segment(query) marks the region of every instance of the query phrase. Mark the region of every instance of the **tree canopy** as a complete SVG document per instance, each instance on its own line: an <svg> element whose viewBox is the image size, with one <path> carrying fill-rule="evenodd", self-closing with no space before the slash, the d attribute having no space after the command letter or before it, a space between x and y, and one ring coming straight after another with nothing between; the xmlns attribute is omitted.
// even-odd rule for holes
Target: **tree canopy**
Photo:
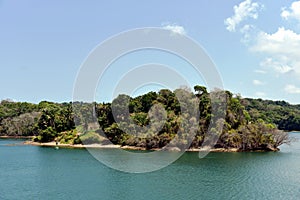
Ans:
<svg viewBox="0 0 300 200"><path fill-rule="evenodd" d="M288 134L280 130L300 130L300 105L292 105L286 102L257 99L243 98L238 95L234 95L229 91L224 91L226 102L225 119L214 122L216 117L212 112L212 102L211 95L221 95L222 91L216 92L208 92L204 86L194 86L195 93L189 92L196 97L196 101L188 102L181 106L175 94L183 94L181 88L174 91L163 89L158 92L152 92L133 98L127 95L120 95L110 103L92 103L80 102L58 103L43 101L38 104L23 102L15 102L4 100L0 102L0 135L19 136L35 136L35 141L44 142L57 140L62 143L74 144L79 143L106 143L108 139L115 144L143 147L147 149L162 148L177 136L183 146L188 143L187 130L182 128L183 120L182 106L189 107L189 104L197 103L199 117L191 118L189 123L198 122L196 134L192 141L190 148L198 148L202 146L208 131L213 132L218 138L215 148L237 148L241 150L260 150L275 149L283 143L288 142ZM208 127L212 122L223 128L221 132L214 128ZM159 117L158 121L153 121L153 115Z"/></svg>

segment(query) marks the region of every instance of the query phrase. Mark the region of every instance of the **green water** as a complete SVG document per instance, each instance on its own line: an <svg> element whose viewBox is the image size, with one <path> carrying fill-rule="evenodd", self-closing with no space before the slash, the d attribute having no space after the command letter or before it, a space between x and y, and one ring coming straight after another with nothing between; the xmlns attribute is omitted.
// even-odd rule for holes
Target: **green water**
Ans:
<svg viewBox="0 0 300 200"><path fill-rule="evenodd" d="M85 149L59 149L30 146L18 145L22 140L0 140L0 199L109 199L120 199L124 200L143 199L258 199L300 199L300 141L296 142L289 146L283 146L281 152L256 153L210 153L204 159L199 159L196 153L186 153L177 161L164 169L154 172L143 174L132 174L116 171L105 166L95 159ZM300 133L291 133L291 135L300 139Z"/></svg>

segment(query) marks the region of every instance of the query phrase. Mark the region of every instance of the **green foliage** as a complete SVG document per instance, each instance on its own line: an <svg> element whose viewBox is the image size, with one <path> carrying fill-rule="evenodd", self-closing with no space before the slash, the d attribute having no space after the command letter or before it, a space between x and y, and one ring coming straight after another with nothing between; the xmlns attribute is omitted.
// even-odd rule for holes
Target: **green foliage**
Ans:
<svg viewBox="0 0 300 200"><path fill-rule="evenodd" d="M198 96L200 96L204 94L207 94L207 89L203 86L196 85L195 87L194 85L194 89Z"/></svg>
<svg viewBox="0 0 300 200"><path fill-rule="evenodd" d="M83 144L101 144L105 141L103 137L101 137L98 133L94 132L88 132L80 136L80 140L81 140Z"/></svg>
<svg viewBox="0 0 300 200"><path fill-rule="evenodd" d="M80 141L79 135L77 131L77 129L73 129L75 130L65 131L58 134L55 140L60 143L63 144L81 144L81 139Z"/></svg>
<svg viewBox="0 0 300 200"><path fill-rule="evenodd" d="M109 141L100 135L104 134L113 144L136 146L148 149L161 148L170 143L175 137L183 147L191 140L187 136L188 124L198 120L185 113L190 120L188 123L182 120L182 108L190 108L193 103L199 104L199 122L196 137L192 140L191 148L199 148L203 143L212 120L218 127L209 130L219 137L215 147L228 148L237 148L241 150L274 149L284 143L288 142L287 134L277 129L290 130L300 130L300 105L291 105L283 101L271 101L267 100L243 98L228 91L214 91L209 93L205 87L197 85L194 87L196 99L191 101L178 103L177 95L193 96L192 91L186 94L185 90L179 89L172 91L164 88L158 92L152 92L133 98L126 95L120 95L112 103L87 103L83 102L65 103L56 103L45 101L36 104L2 101L0 105L0 135L24 136L31 135L36 136L34 141L47 142L56 140L61 143L68 144L83 144L104 143ZM227 102L226 113L222 109L222 102L210 97L225 97ZM225 120L217 120L217 115L226 114ZM156 121L150 121L153 114L161 117ZM214 111L216 115L212 115L212 108L214 104ZM147 126L147 130L142 128ZM223 125L223 131L220 130Z"/></svg>
<svg viewBox="0 0 300 200"><path fill-rule="evenodd" d="M251 117L253 122L256 122L261 119L262 120L266 122L276 124L279 129L281 130L292 131L294 130L299 131L300 129L300 105L292 105L284 101L275 101L258 99L254 99L246 98L241 101L241 102L245 107Z"/></svg>
<svg viewBox="0 0 300 200"><path fill-rule="evenodd" d="M8 100L2 100L0 104L0 121L5 118L12 118L18 116L22 114L38 111L38 107L37 105L25 102L15 102Z"/></svg>
<svg viewBox="0 0 300 200"><path fill-rule="evenodd" d="M39 112L29 112L31 113L26 113L10 118L11 117L6 118L1 121L0 132L0 133L11 136L29 136L38 134L35 131L35 125L37 122L39 118L40 114Z"/></svg>
<svg viewBox="0 0 300 200"><path fill-rule="evenodd" d="M46 129L42 130L38 136L35 140L35 141L42 142L46 142L53 141L54 139L57 135L57 134L53 129L52 127L47 127Z"/></svg>

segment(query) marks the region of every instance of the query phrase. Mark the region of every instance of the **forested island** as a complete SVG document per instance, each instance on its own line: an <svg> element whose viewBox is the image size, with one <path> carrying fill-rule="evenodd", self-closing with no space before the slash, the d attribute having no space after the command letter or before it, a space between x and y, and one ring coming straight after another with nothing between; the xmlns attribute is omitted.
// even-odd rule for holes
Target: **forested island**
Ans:
<svg viewBox="0 0 300 200"><path fill-rule="evenodd" d="M180 128L181 118L180 104L175 94L179 89L176 91L171 91L167 89L163 89L158 92L152 92L136 97L132 98L126 95L120 95L113 101L117 102L124 98L129 100L129 110L130 118L138 125L142 127L149 124L150 118L148 113L152 106L158 104L162 105L166 112L166 121L157 134L153 135L137 136L125 132L120 129L113 115L111 103L92 103L80 102L58 103L43 101L37 104L25 102L15 102L8 100L2 100L0 104L0 136L22 137L31 136L35 142L44 143L53 141L57 141L61 144L107 144L108 139L114 144L122 146L137 147L145 149L161 149L171 141L176 135ZM289 139L287 131L295 130L300 131L300 105L292 105L284 101L276 101L257 99L243 98L239 95L234 95L228 91L223 91L226 97L226 104L225 117L222 123L223 129L218 135L218 139L214 147L225 149L235 148L239 151L276 151L281 144L288 143ZM198 85L194 87L196 97L199 101L199 118L198 129L194 138L189 148L194 149L198 149L202 146L211 121L213 119L210 94L204 86ZM95 126L93 116L95 117L99 126ZM183 138L180 142L184 145L187 141ZM122 118L122 112L117 117Z"/></svg>

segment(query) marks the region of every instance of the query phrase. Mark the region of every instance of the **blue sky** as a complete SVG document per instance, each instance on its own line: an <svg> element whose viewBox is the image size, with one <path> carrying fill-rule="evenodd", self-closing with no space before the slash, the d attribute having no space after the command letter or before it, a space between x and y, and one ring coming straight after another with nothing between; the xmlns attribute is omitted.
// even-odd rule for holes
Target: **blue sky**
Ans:
<svg viewBox="0 0 300 200"><path fill-rule="evenodd" d="M28 0L24 1L10 0L0 0L0 57L1 83L0 99L10 99L22 101L38 102L42 100L59 101L72 101L73 86L81 65L88 55L97 45L113 35L131 29L145 27L164 27L188 36L197 41L205 50L214 62L222 78L225 88L235 93L240 93L242 96L267 99L286 100L292 103L300 103L300 1L278 0L267 0L263 1L245 0L219 1L221 0L203 1L194 0L188 1L166 0L140 1L136 0L118 1L73 1L69 0L61 1L48 1ZM107 96L100 100L107 101L111 97Z"/></svg>

